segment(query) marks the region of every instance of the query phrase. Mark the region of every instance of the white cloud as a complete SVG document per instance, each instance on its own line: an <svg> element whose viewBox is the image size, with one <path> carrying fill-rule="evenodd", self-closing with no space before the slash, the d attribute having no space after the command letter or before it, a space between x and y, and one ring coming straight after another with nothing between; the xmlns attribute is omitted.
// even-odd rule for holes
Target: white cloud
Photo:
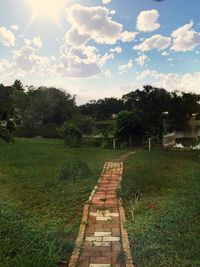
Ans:
<svg viewBox="0 0 200 267"><path fill-rule="evenodd" d="M87 34L83 34L79 33L78 29L72 28L66 33L65 38L65 42L68 43L73 44L77 46L79 46L85 44L88 39L89 39L89 35Z"/></svg>
<svg viewBox="0 0 200 267"><path fill-rule="evenodd" d="M153 49L157 49L155 50L161 51L165 49L169 46L171 42L171 38L170 37L166 37L159 34L155 35L153 35L153 36L147 39L142 43L136 46L134 46L134 49L139 50L143 52L152 50Z"/></svg>
<svg viewBox="0 0 200 267"><path fill-rule="evenodd" d="M0 72L5 72L10 66L10 65L9 61L5 59L1 59L0 62Z"/></svg>
<svg viewBox="0 0 200 267"><path fill-rule="evenodd" d="M137 18L137 29L142 32L151 32L160 28L160 24L157 21L160 15L159 14L157 10L153 9L152 10L142 11Z"/></svg>
<svg viewBox="0 0 200 267"><path fill-rule="evenodd" d="M107 4L108 4L113 0L103 0L102 3L106 5Z"/></svg>
<svg viewBox="0 0 200 267"><path fill-rule="evenodd" d="M19 25L12 25L10 28L11 30L18 31L19 29Z"/></svg>
<svg viewBox="0 0 200 267"><path fill-rule="evenodd" d="M101 58L100 56L100 63L102 66L106 64L105 63L109 60L116 58L115 57L114 53L110 53L109 55L109 53L105 53Z"/></svg>
<svg viewBox="0 0 200 267"><path fill-rule="evenodd" d="M160 54L163 56L169 56L170 54L166 51L165 51Z"/></svg>
<svg viewBox="0 0 200 267"><path fill-rule="evenodd" d="M24 39L24 41L25 45L30 46L32 42L30 39Z"/></svg>
<svg viewBox="0 0 200 267"><path fill-rule="evenodd" d="M10 47L10 46L14 46L15 44L15 36L12 32L12 31L9 30L5 27L0 27L0 42L4 45Z"/></svg>
<svg viewBox="0 0 200 267"><path fill-rule="evenodd" d="M67 18L73 29L76 29L80 35L85 35L94 40L100 44L115 44L119 40L126 42L131 41L135 38L135 33L126 32L128 31L123 32L123 25L113 20L110 16L110 10L105 7L98 6L92 7L86 7L79 5L81 4L76 4L67 9Z"/></svg>
<svg viewBox="0 0 200 267"><path fill-rule="evenodd" d="M76 62L71 62L70 64L70 68L68 65L66 68L64 64L60 65L57 67L57 71L64 77L79 78L87 78L93 76L95 76L101 73L101 71L99 67L96 63Z"/></svg>
<svg viewBox="0 0 200 267"><path fill-rule="evenodd" d="M34 45L38 48L41 48L42 46L42 42L40 36L35 36L32 41Z"/></svg>
<svg viewBox="0 0 200 267"><path fill-rule="evenodd" d="M196 47L200 45L200 33L193 30L193 22L190 23L185 25L179 28L172 33L173 41L173 47L172 45L171 49L178 52L179 51L185 52L186 51L193 51Z"/></svg>
<svg viewBox="0 0 200 267"><path fill-rule="evenodd" d="M110 10L110 14L113 15L117 14L116 13L116 11L114 10Z"/></svg>
<svg viewBox="0 0 200 267"><path fill-rule="evenodd" d="M108 71L105 71L105 76L110 78L111 76L112 78L112 74L110 70L106 70Z"/></svg>
<svg viewBox="0 0 200 267"><path fill-rule="evenodd" d="M122 53L122 48L118 46L114 48L112 48L111 47L110 52L119 54Z"/></svg>
<svg viewBox="0 0 200 267"><path fill-rule="evenodd" d="M147 62L150 60L149 57L143 54L141 55L136 59L135 58L135 62L139 65L142 66Z"/></svg>
<svg viewBox="0 0 200 267"><path fill-rule="evenodd" d="M129 42L133 41L136 37L138 33L136 32L131 32L125 31L121 34L122 42Z"/></svg>
<svg viewBox="0 0 200 267"><path fill-rule="evenodd" d="M51 60L54 61L56 61L56 57L55 56L51 56Z"/></svg>
<svg viewBox="0 0 200 267"><path fill-rule="evenodd" d="M122 65L118 67L119 73L120 75L126 72L133 67L133 61L134 60L130 59L127 64Z"/></svg>
<svg viewBox="0 0 200 267"><path fill-rule="evenodd" d="M97 50L95 47L91 46L86 46L85 45L78 47L74 47L68 48L65 46L61 48L61 55L59 60L59 64L57 66L57 72L64 77L81 78L88 78L94 76L95 76L101 73L100 62L99 63L100 60L96 54Z"/></svg>
<svg viewBox="0 0 200 267"><path fill-rule="evenodd" d="M50 69L50 63L48 58L46 57L38 56L34 48L30 46L26 46L25 44L25 46L20 49L21 50L15 50L13 56L13 66L15 70L19 70L25 72L35 72L33 71L43 74L41 73L47 69L47 68Z"/></svg>
<svg viewBox="0 0 200 267"><path fill-rule="evenodd" d="M143 80L147 78L148 77L155 77L153 78L157 77L158 72L154 70L153 70L148 69L144 71L138 74L140 75L137 75L136 80Z"/></svg>
<svg viewBox="0 0 200 267"><path fill-rule="evenodd" d="M165 88L166 90L171 91L178 90L188 92L194 92L199 93L200 76L200 72L188 73L187 73L180 75L176 73L159 73L158 71L154 70L150 70L148 69L143 72L135 78L144 84L146 83L146 79L148 79L148 83L154 86L159 87Z"/></svg>

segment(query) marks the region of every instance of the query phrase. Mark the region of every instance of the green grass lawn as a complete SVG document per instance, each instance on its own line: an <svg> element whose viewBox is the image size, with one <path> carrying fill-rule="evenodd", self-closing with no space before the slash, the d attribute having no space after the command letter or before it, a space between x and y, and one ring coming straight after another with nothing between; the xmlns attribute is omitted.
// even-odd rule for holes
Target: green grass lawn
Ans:
<svg viewBox="0 0 200 267"><path fill-rule="evenodd" d="M34 139L16 139L15 143L9 144L0 142L0 267L33 267L56 266L60 260L66 260L69 256L72 250L79 226L83 205L97 181L102 170L103 165L105 161L116 157L123 152L96 148L69 148L64 146L62 141L58 140ZM74 185L72 181L62 181L58 180L59 169L65 161L65 159L71 155L75 155L87 162L93 173L92 177L87 179L83 177Z"/></svg>
<svg viewBox="0 0 200 267"><path fill-rule="evenodd" d="M125 165L125 173L122 182L122 186L121 193L123 197L126 210L127 221L126 225L130 239L132 253L136 267L195 267L200 266L200 152L151 152L139 151L128 159Z"/></svg>

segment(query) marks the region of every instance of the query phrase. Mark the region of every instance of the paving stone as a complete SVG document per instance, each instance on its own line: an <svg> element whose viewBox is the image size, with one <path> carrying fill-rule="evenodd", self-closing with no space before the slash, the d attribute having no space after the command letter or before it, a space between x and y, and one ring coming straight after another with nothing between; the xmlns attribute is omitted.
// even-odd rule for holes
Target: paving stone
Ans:
<svg viewBox="0 0 200 267"><path fill-rule="evenodd" d="M111 267L111 264L90 264L89 267Z"/></svg>
<svg viewBox="0 0 200 267"><path fill-rule="evenodd" d="M121 246L120 242L112 242L112 251L120 252L119 251L121 250Z"/></svg>
<svg viewBox="0 0 200 267"><path fill-rule="evenodd" d="M120 237L116 237L110 236L112 237L103 237L103 241L110 241L108 242L120 241Z"/></svg>
<svg viewBox="0 0 200 267"><path fill-rule="evenodd" d="M98 221L106 221L111 220L113 219L109 216L105 217L106 216L97 216L96 219Z"/></svg>
<svg viewBox="0 0 200 267"><path fill-rule="evenodd" d="M111 236L112 233L110 232L95 232L94 235L96 237L107 237Z"/></svg>
<svg viewBox="0 0 200 267"><path fill-rule="evenodd" d="M94 241L98 241L96 242L102 241L102 237L100 236L89 236L91 237L86 237L86 241L92 241L90 242Z"/></svg>
<svg viewBox="0 0 200 267"><path fill-rule="evenodd" d="M108 257L91 257L90 260L91 263L95 263L98 264L96 263L101 264L111 264L112 263L112 259Z"/></svg>
<svg viewBox="0 0 200 267"><path fill-rule="evenodd" d="M93 245L97 247L100 247L98 246L103 247L105 246L106 247L111 245L111 242L106 241L100 242L95 242L97 241L93 242Z"/></svg>

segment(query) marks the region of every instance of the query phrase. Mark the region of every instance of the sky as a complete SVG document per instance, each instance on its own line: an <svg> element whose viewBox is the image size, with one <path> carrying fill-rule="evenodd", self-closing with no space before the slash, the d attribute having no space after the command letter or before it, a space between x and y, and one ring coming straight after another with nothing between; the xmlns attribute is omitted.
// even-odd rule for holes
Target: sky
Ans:
<svg viewBox="0 0 200 267"><path fill-rule="evenodd" d="M0 83L11 86L15 79L20 79L24 85L44 86L61 88L76 96L79 105L90 100L108 97L119 97L146 84L164 88L169 91L180 90L186 92L193 92L200 93L200 0L185 1L181 0L167 0L161 1L147 0L21 0L0 0Z"/></svg>

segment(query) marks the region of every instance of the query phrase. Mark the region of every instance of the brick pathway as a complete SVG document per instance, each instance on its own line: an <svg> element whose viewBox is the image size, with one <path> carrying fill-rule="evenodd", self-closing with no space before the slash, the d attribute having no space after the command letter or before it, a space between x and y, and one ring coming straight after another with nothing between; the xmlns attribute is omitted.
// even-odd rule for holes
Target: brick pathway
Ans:
<svg viewBox="0 0 200 267"><path fill-rule="evenodd" d="M125 220L123 208L120 204L120 202L117 198L116 193L122 176L123 166L123 162L106 162L103 172L96 187L91 195L89 204L86 204L84 208L83 217L78 236L75 248L68 266L71 267L120 267L122 266L133 267L127 233L123 226L124 220Z"/></svg>

